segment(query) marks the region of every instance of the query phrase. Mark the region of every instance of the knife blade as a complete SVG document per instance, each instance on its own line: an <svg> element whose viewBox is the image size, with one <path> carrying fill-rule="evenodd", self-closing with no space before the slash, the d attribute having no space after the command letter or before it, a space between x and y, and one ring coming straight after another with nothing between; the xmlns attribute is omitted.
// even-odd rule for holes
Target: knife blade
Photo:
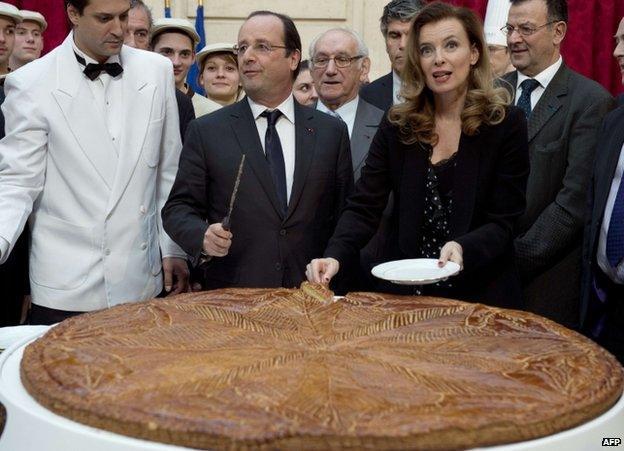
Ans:
<svg viewBox="0 0 624 451"><path fill-rule="evenodd" d="M247 155L243 154L239 165L238 170L233 189L230 199L227 215L223 218L222 223L222 229L230 231L230 221L233 208L237 195L243 171L246 156Z"/></svg>

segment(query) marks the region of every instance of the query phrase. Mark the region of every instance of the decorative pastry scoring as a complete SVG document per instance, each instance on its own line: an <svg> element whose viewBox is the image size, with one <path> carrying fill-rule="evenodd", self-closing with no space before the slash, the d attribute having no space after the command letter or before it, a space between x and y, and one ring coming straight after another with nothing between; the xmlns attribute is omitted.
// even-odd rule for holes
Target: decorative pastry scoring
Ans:
<svg viewBox="0 0 624 451"><path fill-rule="evenodd" d="M573 427L606 411L622 394L623 370L611 355L585 338L550 321L531 314L444 299L353 293L334 303L331 292L305 283L301 289L228 289L189 294L136 304L128 304L67 320L27 347L21 364L22 381L33 397L52 410L74 420L127 435L198 448L234 448L331 449L464 448L530 439Z"/></svg>

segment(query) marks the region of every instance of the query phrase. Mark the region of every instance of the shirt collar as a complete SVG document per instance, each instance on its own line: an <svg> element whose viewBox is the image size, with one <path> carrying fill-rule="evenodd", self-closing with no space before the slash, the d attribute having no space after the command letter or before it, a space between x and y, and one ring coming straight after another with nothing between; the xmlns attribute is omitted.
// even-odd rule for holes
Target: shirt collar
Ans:
<svg viewBox="0 0 624 451"><path fill-rule="evenodd" d="M333 115L336 112L345 122L349 123L354 121L356 113L359 100L359 96L357 94L353 99L345 103L335 110L330 110L320 99L317 103L317 110Z"/></svg>
<svg viewBox="0 0 624 451"><path fill-rule="evenodd" d="M519 87L523 81L527 79L532 78L539 82L542 88L546 89L563 63L562 57L559 55L559 59L553 64L545 69L534 77L529 77L525 75L518 71L517 87Z"/></svg>
<svg viewBox="0 0 624 451"><path fill-rule="evenodd" d="M86 63L85 66L91 63L95 64L99 64L99 62L95 60L79 49L73 38L71 41L74 52L85 60ZM109 57L105 63L121 63L120 56L116 54ZM81 66L83 65L79 63Z"/></svg>
<svg viewBox="0 0 624 451"><path fill-rule="evenodd" d="M267 106L254 102L248 95L247 98L248 102L251 109L254 120L257 120L261 113L268 109L271 110L275 109L279 109L284 117L286 117L291 123L295 124L294 105L294 99L291 93L280 105L275 108L268 108Z"/></svg>
<svg viewBox="0 0 624 451"><path fill-rule="evenodd" d="M400 95L401 89L402 81L399 75L393 70L392 73L392 78L393 84L392 88L393 96L393 105L402 100L401 99Z"/></svg>

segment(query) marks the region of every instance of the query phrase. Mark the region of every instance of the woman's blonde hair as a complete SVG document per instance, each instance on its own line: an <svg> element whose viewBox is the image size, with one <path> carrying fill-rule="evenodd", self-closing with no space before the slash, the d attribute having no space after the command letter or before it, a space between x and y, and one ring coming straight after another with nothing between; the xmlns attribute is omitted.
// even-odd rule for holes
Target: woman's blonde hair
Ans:
<svg viewBox="0 0 624 451"><path fill-rule="evenodd" d="M480 21L471 10L463 7L455 7L445 3L435 2L426 6L415 18L411 25L407 48L406 63L401 75L403 86L401 92L404 102L392 107L389 112L389 121L399 127L402 142L409 144L420 142L435 145L438 139L435 129L435 105L432 91L427 87L419 59L419 40L421 29L426 25L448 19L457 19L462 25L467 34L471 45L478 50L479 58L476 64L471 67L468 79L468 88L464 108L461 115L462 132L469 136L477 134L482 124L494 125L504 120L506 107L511 99L507 90L495 87L482 25Z"/></svg>

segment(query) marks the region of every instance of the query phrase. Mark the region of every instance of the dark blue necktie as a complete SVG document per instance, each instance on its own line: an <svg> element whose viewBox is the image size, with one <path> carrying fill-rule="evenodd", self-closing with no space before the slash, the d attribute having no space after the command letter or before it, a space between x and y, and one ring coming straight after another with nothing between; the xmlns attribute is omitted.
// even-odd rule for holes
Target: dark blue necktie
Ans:
<svg viewBox="0 0 624 451"><path fill-rule="evenodd" d="M611 266L615 268L624 256L624 177L622 177L613 207L608 230L606 245L606 256Z"/></svg>
<svg viewBox="0 0 624 451"><path fill-rule="evenodd" d="M522 92L517 103L517 106L522 109L525 113L527 119L531 116L531 94L540 84L539 82L533 79L525 79L520 85Z"/></svg>
<svg viewBox="0 0 624 451"><path fill-rule="evenodd" d="M278 109L271 111L265 110L260 116L267 118L267 128L265 136L265 150L267 161L269 165L278 198L284 216L287 210L287 193L285 167L284 158L280 139L275 126L277 121L282 114Z"/></svg>

